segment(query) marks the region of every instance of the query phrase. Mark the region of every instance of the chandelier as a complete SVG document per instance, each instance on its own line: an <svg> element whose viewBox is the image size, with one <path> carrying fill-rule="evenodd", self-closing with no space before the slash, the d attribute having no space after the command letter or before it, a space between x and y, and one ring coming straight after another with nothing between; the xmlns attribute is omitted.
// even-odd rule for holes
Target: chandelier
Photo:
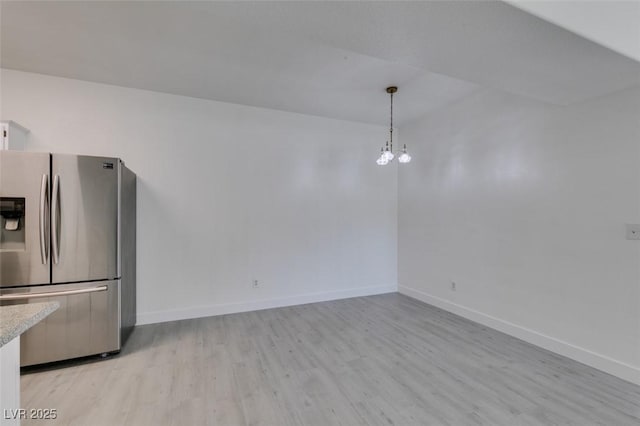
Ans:
<svg viewBox="0 0 640 426"><path fill-rule="evenodd" d="M401 152L394 154L393 149L393 94L397 92L398 88L395 86L386 87L386 92L390 94L390 118L389 139L386 143L386 145L381 148L381 154L376 163L379 165L386 165L390 162L397 156L398 162L401 163L407 163L411 161L411 156L407 152L406 143Z"/></svg>

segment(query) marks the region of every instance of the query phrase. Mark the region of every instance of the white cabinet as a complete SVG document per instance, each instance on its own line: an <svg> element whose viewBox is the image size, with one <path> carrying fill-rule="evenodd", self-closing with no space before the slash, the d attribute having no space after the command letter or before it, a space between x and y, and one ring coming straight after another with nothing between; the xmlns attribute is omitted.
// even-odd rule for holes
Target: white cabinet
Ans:
<svg viewBox="0 0 640 426"><path fill-rule="evenodd" d="M29 130L15 122L11 121L0 121L0 136L2 136L0 143L0 150L24 150L26 145L27 138Z"/></svg>
<svg viewBox="0 0 640 426"><path fill-rule="evenodd" d="M0 426L19 426L21 414L20 405L20 337L18 336L0 348Z"/></svg>

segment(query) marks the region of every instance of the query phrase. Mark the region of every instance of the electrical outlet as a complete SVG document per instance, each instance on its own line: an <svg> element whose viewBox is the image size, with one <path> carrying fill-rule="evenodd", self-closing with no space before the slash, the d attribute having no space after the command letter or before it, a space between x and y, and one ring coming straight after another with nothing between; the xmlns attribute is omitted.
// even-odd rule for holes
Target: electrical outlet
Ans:
<svg viewBox="0 0 640 426"><path fill-rule="evenodd" d="M626 224L626 239L629 240L640 240L640 224Z"/></svg>
<svg viewBox="0 0 640 426"><path fill-rule="evenodd" d="M456 291L456 282L452 281L451 284L451 291Z"/></svg>
<svg viewBox="0 0 640 426"><path fill-rule="evenodd" d="M259 287L259 281L256 279L254 279L253 282L253 287L255 288Z"/></svg>

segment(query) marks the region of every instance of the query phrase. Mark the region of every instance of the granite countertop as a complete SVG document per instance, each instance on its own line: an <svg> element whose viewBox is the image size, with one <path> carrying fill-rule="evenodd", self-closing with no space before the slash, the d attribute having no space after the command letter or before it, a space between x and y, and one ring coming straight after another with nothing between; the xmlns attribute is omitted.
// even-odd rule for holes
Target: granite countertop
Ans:
<svg viewBox="0 0 640 426"><path fill-rule="evenodd" d="M18 336L23 333L60 307L59 302L47 302L45 303L34 303L15 305L0 306L0 348Z"/></svg>

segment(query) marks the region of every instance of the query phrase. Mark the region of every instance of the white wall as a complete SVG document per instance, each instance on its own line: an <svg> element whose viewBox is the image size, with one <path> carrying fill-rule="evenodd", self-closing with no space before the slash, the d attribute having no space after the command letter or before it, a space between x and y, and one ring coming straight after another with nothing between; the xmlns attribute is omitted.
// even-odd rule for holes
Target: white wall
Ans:
<svg viewBox="0 0 640 426"><path fill-rule="evenodd" d="M483 91L402 129L403 140L414 153L411 166L399 169L399 291L406 293L640 384L640 241L626 241L624 223L640 223L640 88L567 107L554 107L493 91ZM451 280L458 284L455 292L451 290Z"/></svg>
<svg viewBox="0 0 640 426"><path fill-rule="evenodd" d="M397 172L393 167L379 168L374 159L386 129L381 127L328 119L7 70L2 70L1 88L2 118L14 120L31 130L28 150L120 156L138 176L138 301L139 323L191 317L396 290ZM259 279L259 288L251 286L254 279Z"/></svg>

